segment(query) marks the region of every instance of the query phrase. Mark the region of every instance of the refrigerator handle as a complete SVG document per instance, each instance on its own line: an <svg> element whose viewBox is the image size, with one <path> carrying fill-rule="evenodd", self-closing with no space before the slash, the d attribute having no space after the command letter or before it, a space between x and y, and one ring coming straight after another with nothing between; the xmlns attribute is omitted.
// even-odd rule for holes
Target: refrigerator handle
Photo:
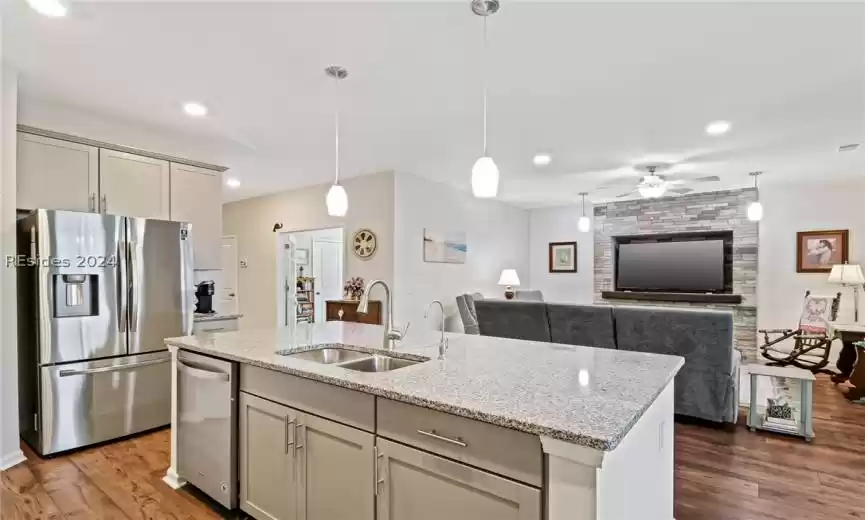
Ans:
<svg viewBox="0 0 865 520"><path fill-rule="evenodd" d="M118 327L119 332L125 333L127 329L128 313L127 305L128 293L128 287L125 274L128 263L126 243L122 241L118 241L117 256L118 254L118 263L123 267L117 270L118 274Z"/></svg>
<svg viewBox="0 0 865 520"><path fill-rule="evenodd" d="M129 262L128 266L129 288L129 295L131 310L129 320L130 318L129 330L134 333L137 332L137 325L139 309L139 294L140 290L137 286L138 272L138 251L137 242L130 242L128 253Z"/></svg>

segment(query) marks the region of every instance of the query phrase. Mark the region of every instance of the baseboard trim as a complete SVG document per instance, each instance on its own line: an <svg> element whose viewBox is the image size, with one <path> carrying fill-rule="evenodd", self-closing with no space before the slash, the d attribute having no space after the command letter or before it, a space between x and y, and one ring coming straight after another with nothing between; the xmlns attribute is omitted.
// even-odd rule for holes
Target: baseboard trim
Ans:
<svg viewBox="0 0 865 520"><path fill-rule="evenodd" d="M22 450L18 449L18 450L0 457L0 471L4 471L26 461L26 458Z"/></svg>

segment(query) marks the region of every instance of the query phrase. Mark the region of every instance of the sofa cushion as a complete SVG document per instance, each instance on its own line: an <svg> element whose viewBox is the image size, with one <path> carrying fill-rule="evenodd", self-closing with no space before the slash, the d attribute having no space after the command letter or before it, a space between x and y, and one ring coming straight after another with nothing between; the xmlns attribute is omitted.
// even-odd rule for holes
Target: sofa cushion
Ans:
<svg viewBox="0 0 865 520"><path fill-rule="evenodd" d="M484 298L482 294L478 293L465 293L456 297L457 306L463 325L463 330L465 334L471 334L475 335L479 334L477 319L474 302Z"/></svg>
<svg viewBox="0 0 865 520"><path fill-rule="evenodd" d="M616 349L614 329L613 308L609 306L592 305L547 304L547 309L550 328L551 342L558 343Z"/></svg>
<svg viewBox="0 0 865 520"><path fill-rule="evenodd" d="M507 301L499 300L474 301L480 335L535 341L550 342L550 332L545 303L540 302Z"/></svg>
<svg viewBox="0 0 865 520"><path fill-rule="evenodd" d="M734 398L737 374L733 354L733 319L731 311L721 311L681 309L653 307L623 307L615 307L616 342L619 349L624 350L683 356L686 362L676 377L675 393L677 413L719 422L730 419L731 409L735 412Z"/></svg>

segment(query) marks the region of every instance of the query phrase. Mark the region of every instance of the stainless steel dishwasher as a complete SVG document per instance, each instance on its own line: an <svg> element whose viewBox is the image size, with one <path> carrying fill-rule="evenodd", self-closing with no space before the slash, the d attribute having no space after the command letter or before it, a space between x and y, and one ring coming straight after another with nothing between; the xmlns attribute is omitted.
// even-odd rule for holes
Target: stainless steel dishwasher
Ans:
<svg viewBox="0 0 865 520"><path fill-rule="evenodd" d="M182 350L178 354L178 424L177 429L178 475L230 510L237 507L238 495L237 428L238 364Z"/></svg>

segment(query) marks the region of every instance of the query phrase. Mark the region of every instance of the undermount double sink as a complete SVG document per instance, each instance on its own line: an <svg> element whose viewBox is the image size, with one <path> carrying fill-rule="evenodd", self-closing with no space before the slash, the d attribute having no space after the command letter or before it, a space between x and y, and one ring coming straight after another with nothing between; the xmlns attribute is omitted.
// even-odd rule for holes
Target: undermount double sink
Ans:
<svg viewBox="0 0 865 520"><path fill-rule="evenodd" d="M288 354L286 356L326 364L331 364L352 370L364 372L385 372L417 364L424 361L393 357L377 353L372 353L342 348L327 347Z"/></svg>

